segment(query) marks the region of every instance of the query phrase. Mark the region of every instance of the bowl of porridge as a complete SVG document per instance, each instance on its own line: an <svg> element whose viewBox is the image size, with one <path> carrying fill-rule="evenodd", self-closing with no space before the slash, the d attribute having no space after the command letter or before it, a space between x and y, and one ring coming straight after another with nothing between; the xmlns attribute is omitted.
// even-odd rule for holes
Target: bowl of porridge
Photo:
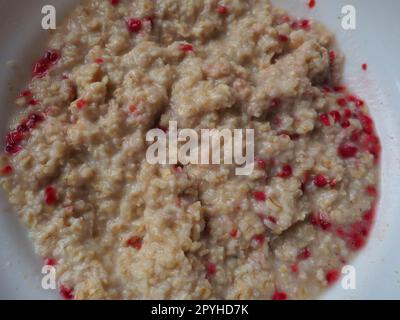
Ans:
<svg viewBox="0 0 400 320"><path fill-rule="evenodd" d="M324 1L276 1L92 0L61 5L61 1L54 1L57 17L57 30L41 30L42 4L32 4L32 12L38 13L21 25L24 18L15 5L9 5L10 31L0 34L9 45L2 53L2 152L0 158L0 184L2 188L2 248L4 255L1 297L28 297L76 299L248 299L273 300L325 298L396 298L398 257L392 255L399 221L394 217L400 202L396 199L399 147L395 98L399 95L394 51L388 50L386 60L373 52L377 44L366 40L372 26L365 20L379 3L363 5L357 0L350 8L340 1L332 5ZM254 133L252 171L238 176L235 164L150 163L147 156L149 130L170 134L170 123L191 131L248 129ZM40 280L43 266L55 269L57 290L43 290ZM344 21L352 15L356 18L356 30L345 30ZM390 48L394 47L395 33L384 38ZM391 26L396 22L381 20Z"/></svg>

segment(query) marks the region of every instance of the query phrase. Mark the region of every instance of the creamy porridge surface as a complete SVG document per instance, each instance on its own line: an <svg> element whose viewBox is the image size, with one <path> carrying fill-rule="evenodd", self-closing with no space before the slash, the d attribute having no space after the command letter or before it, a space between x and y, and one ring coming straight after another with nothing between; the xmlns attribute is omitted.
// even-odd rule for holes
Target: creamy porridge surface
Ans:
<svg viewBox="0 0 400 320"><path fill-rule="evenodd" d="M373 220L377 193L380 145L365 103L339 84L343 57L334 47L332 34L317 22L293 18L263 0L242 1L238 0L91 0L76 8L65 22L52 36L46 53L35 65L29 86L16 101L19 111L14 118L6 138L5 151L0 160L0 182L21 219L28 228L38 254L56 269L60 293L65 299L294 299L314 297L338 279L340 270L365 243ZM149 129L167 127L170 120L176 120L180 128L250 128L255 130L256 168L250 176L236 176L233 165L149 165L144 157L148 146L144 136Z"/></svg>

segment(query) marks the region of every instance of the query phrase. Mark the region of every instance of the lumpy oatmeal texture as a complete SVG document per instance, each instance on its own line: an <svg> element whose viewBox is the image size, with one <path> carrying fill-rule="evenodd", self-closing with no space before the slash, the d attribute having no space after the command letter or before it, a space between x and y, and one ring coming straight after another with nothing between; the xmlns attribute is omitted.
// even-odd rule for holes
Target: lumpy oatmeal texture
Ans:
<svg viewBox="0 0 400 320"><path fill-rule="evenodd" d="M60 294L67 299L296 299L314 297L338 279L340 270L365 243L373 220L377 191L380 145L364 102L339 83L343 58L333 45L333 35L317 22L293 18L263 0L152 0L91 0L76 8L64 24L52 36L46 53L34 66L32 80L16 102L20 110L7 134L4 154L0 160L0 180L19 216L28 229L38 254L56 267ZM148 146L144 136L152 128L167 128L170 120L177 120L179 128L205 129L246 128L255 130L255 169L250 176L236 176L234 165L149 165L144 157Z"/></svg>

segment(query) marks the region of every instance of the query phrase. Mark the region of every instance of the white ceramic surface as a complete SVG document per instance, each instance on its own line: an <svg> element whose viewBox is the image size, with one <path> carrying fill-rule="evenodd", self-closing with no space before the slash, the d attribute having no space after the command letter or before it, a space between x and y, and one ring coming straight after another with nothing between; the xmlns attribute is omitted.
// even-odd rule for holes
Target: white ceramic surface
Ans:
<svg viewBox="0 0 400 320"><path fill-rule="evenodd" d="M399 16L400 10L400 0L316 0L316 8L311 10L306 7L307 0L273 0L274 3L289 9L296 15L316 18L324 22L337 36L338 46L346 55L345 83L356 93L366 100L374 117L383 147L381 182L381 198L376 222L370 240L365 248L353 262L357 272L357 290L343 290L339 283L322 295L322 299L393 299L400 298L400 254L398 249L400 241L400 197L397 193L400 189L400 25ZM43 53L48 32L41 29L41 9L44 4L51 4L55 6L59 23L63 16L78 0L0 0L0 133L3 138L7 129L6 123L13 109L13 99L24 86L29 76L33 61ZM4 194L0 191L0 299L49 299L58 298L56 291L46 291L41 288L41 262L34 254L25 230L19 223L5 199ZM341 8L349 3L357 9L357 29L353 31L346 31L341 28ZM368 72L361 71L361 65L368 62ZM14 67L10 67L9 60L16 61Z"/></svg>

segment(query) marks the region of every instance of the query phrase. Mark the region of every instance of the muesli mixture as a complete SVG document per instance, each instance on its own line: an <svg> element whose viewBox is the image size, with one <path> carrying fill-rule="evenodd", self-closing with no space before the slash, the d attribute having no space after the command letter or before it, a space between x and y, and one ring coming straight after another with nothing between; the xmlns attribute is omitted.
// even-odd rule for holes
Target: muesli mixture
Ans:
<svg viewBox="0 0 400 320"><path fill-rule="evenodd" d="M380 144L364 101L348 92L340 81L343 56L334 48L333 35L316 21L294 18L264 0L90 0L77 7L52 36L45 53L35 64L30 84L15 101L19 110L6 137L4 154L0 159L0 181L18 215L27 227L38 254L49 264L56 267L60 293L65 299L297 299L314 297L340 277L340 270L365 243L373 221L377 195ZM204 129L245 128L255 129L255 169L250 176L236 176L234 165L150 165L146 160L146 132L153 128L166 128L170 120L176 120L180 128Z"/></svg>

